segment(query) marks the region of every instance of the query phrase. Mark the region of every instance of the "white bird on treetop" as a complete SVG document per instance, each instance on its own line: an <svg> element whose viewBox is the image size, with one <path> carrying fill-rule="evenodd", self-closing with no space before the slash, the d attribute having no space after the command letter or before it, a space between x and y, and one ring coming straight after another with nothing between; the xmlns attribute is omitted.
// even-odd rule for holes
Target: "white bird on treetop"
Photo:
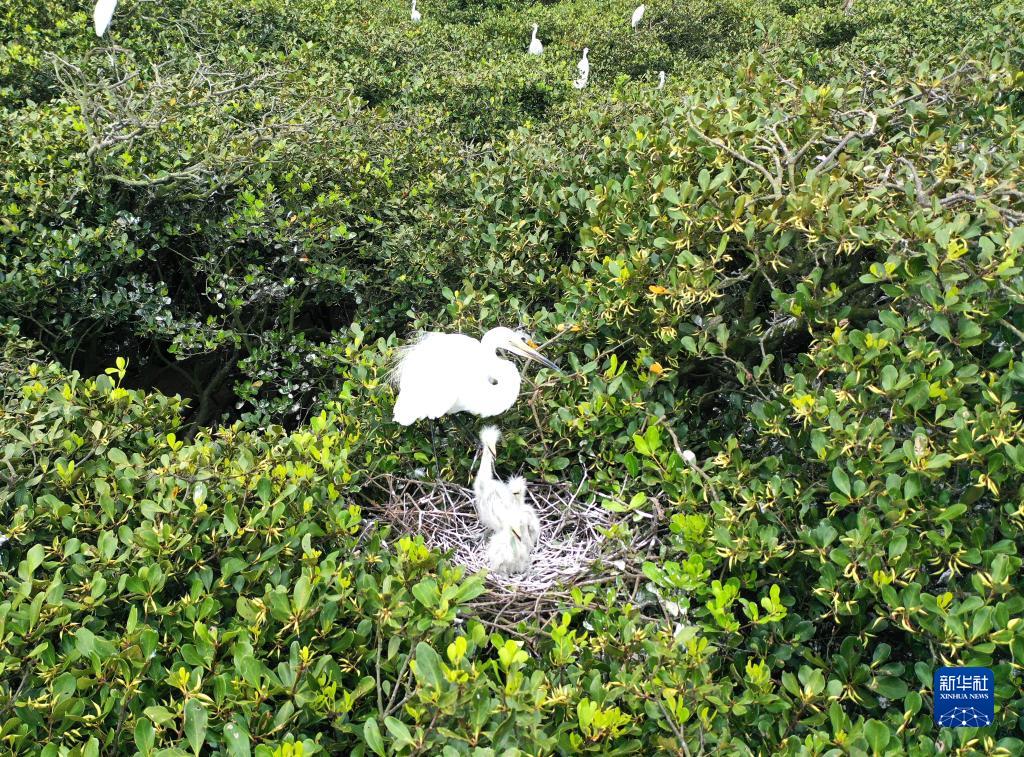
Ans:
<svg viewBox="0 0 1024 757"><path fill-rule="evenodd" d="M513 405L519 394L521 379L515 363L497 356L497 350L501 349L540 363L557 371L557 366L539 353L527 334L504 327L498 327L488 331L479 341L463 334L427 333L402 349L390 378L399 389L394 407L393 420L405 426L422 419L436 419L448 414L467 412L483 418L503 413Z"/></svg>
<svg viewBox="0 0 1024 757"><path fill-rule="evenodd" d="M94 25L96 36L103 37L110 24L117 5L118 0L98 0L94 8Z"/></svg>
<svg viewBox="0 0 1024 757"><path fill-rule="evenodd" d="M644 4L640 4L634 11L632 15L631 22L632 28L636 30L642 19L644 15L646 8Z"/></svg>
<svg viewBox="0 0 1024 757"><path fill-rule="evenodd" d="M532 55L541 55L543 52L543 45L537 36L539 25L535 23L533 26L532 38L528 48L528 53Z"/></svg>
<svg viewBox="0 0 1024 757"><path fill-rule="evenodd" d="M574 83L574 87L578 89L582 89L586 87L588 82L590 66L588 56L589 48L585 47L581 59L577 65L578 75Z"/></svg>
<svg viewBox="0 0 1024 757"><path fill-rule="evenodd" d="M660 90L664 88L666 80L666 74L663 70L659 72L659 80L658 89Z"/></svg>
<svg viewBox="0 0 1024 757"><path fill-rule="evenodd" d="M421 13L417 9L417 0L412 0L411 12L410 16L413 23L417 23L421 22Z"/></svg>

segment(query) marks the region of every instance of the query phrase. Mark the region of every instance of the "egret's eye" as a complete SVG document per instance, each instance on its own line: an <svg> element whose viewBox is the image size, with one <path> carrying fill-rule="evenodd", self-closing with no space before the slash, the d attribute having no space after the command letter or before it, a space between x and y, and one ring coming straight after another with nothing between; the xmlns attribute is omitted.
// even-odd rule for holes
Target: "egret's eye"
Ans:
<svg viewBox="0 0 1024 757"><path fill-rule="evenodd" d="M489 377L488 381L489 381L490 385L495 386L498 384L498 379L494 377Z"/></svg>

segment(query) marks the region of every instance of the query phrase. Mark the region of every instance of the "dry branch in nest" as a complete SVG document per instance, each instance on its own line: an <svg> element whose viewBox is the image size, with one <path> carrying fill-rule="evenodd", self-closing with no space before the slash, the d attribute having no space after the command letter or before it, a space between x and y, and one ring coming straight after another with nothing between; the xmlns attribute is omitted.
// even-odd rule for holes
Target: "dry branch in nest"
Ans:
<svg viewBox="0 0 1024 757"><path fill-rule="evenodd" d="M571 588L584 588L619 578L639 575L639 566L656 534L654 528L626 543L617 534L609 535L620 519L601 504L617 498L592 494L581 499L579 490L564 484L529 483L526 501L534 507L541 521L541 533L528 573L507 575L489 571L484 554L489 533L481 524L475 511L473 490L452 483L382 476L373 481L381 496L371 509L401 533L421 534L427 546L449 554L452 561L465 567L468 573L487 571L486 592L470 603L476 612L491 625L502 627L530 618L544 619L554 613L560 604L571 602Z"/></svg>

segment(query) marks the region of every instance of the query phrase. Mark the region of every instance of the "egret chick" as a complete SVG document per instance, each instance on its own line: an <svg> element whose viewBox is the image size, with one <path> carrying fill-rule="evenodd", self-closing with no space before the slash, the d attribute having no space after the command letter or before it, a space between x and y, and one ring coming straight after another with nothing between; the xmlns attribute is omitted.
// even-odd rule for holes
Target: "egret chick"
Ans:
<svg viewBox="0 0 1024 757"><path fill-rule="evenodd" d="M473 484L474 502L478 516L485 527L492 531L497 531L508 525L503 516L516 507L515 496L506 484L495 477L493 466L496 455L496 448L501 436L500 430L492 425L481 429L479 436L482 447L480 465Z"/></svg>
<svg viewBox="0 0 1024 757"><path fill-rule="evenodd" d="M118 0L98 0L95 5L94 10L94 26L95 32L98 37L103 37L110 24L117 5Z"/></svg>
<svg viewBox="0 0 1024 757"><path fill-rule="evenodd" d="M657 89L661 90L664 88L666 80L666 74L663 70L659 72L659 83Z"/></svg>
<svg viewBox="0 0 1024 757"><path fill-rule="evenodd" d="M573 85L576 89L584 89L588 84L590 65L588 57L589 48L584 47L582 57L577 66L578 75Z"/></svg>
<svg viewBox="0 0 1024 757"><path fill-rule="evenodd" d="M531 551L512 529L503 529L494 533L489 540L486 551L486 560L492 571L502 573L522 573L528 570L530 566Z"/></svg>
<svg viewBox="0 0 1024 757"><path fill-rule="evenodd" d="M534 508L525 501L527 486L526 478L519 476L508 479L507 486L513 497L516 505L514 517L516 528L525 547L531 552L537 545L540 533L540 520Z"/></svg>
<svg viewBox="0 0 1024 757"><path fill-rule="evenodd" d="M528 53L531 55L542 55L543 51L543 45L537 36L539 25L535 23L533 26L532 38L528 48Z"/></svg>
<svg viewBox="0 0 1024 757"><path fill-rule="evenodd" d="M631 18L631 25L634 30L637 29L644 15L646 8L644 4L640 4L634 11Z"/></svg>
<svg viewBox="0 0 1024 757"><path fill-rule="evenodd" d="M417 9L417 0L412 0L411 11L410 18L413 23L421 23L421 13Z"/></svg>

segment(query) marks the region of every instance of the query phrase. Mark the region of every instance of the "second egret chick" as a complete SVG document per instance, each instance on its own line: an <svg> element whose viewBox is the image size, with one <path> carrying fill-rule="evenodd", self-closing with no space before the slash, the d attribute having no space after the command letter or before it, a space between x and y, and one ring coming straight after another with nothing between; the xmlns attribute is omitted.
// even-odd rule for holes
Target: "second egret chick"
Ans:
<svg viewBox="0 0 1024 757"><path fill-rule="evenodd" d="M525 478L517 476L508 480L507 485L514 499L516 512L510 515L509 521L514 521L514 525L525 547L532 552L538 543L540 532L540 520L534 508L525 501L527 483Z"/></svg>
<svg viewBox="0 0 1024 757"><path fill-rule="evenodd" d="M531 550L516 533L514 529L508 528L497 531L493 534L488 542L486 553L487 563L493 571L501 573L522 573L528 571L531 560Z"/></svg>

